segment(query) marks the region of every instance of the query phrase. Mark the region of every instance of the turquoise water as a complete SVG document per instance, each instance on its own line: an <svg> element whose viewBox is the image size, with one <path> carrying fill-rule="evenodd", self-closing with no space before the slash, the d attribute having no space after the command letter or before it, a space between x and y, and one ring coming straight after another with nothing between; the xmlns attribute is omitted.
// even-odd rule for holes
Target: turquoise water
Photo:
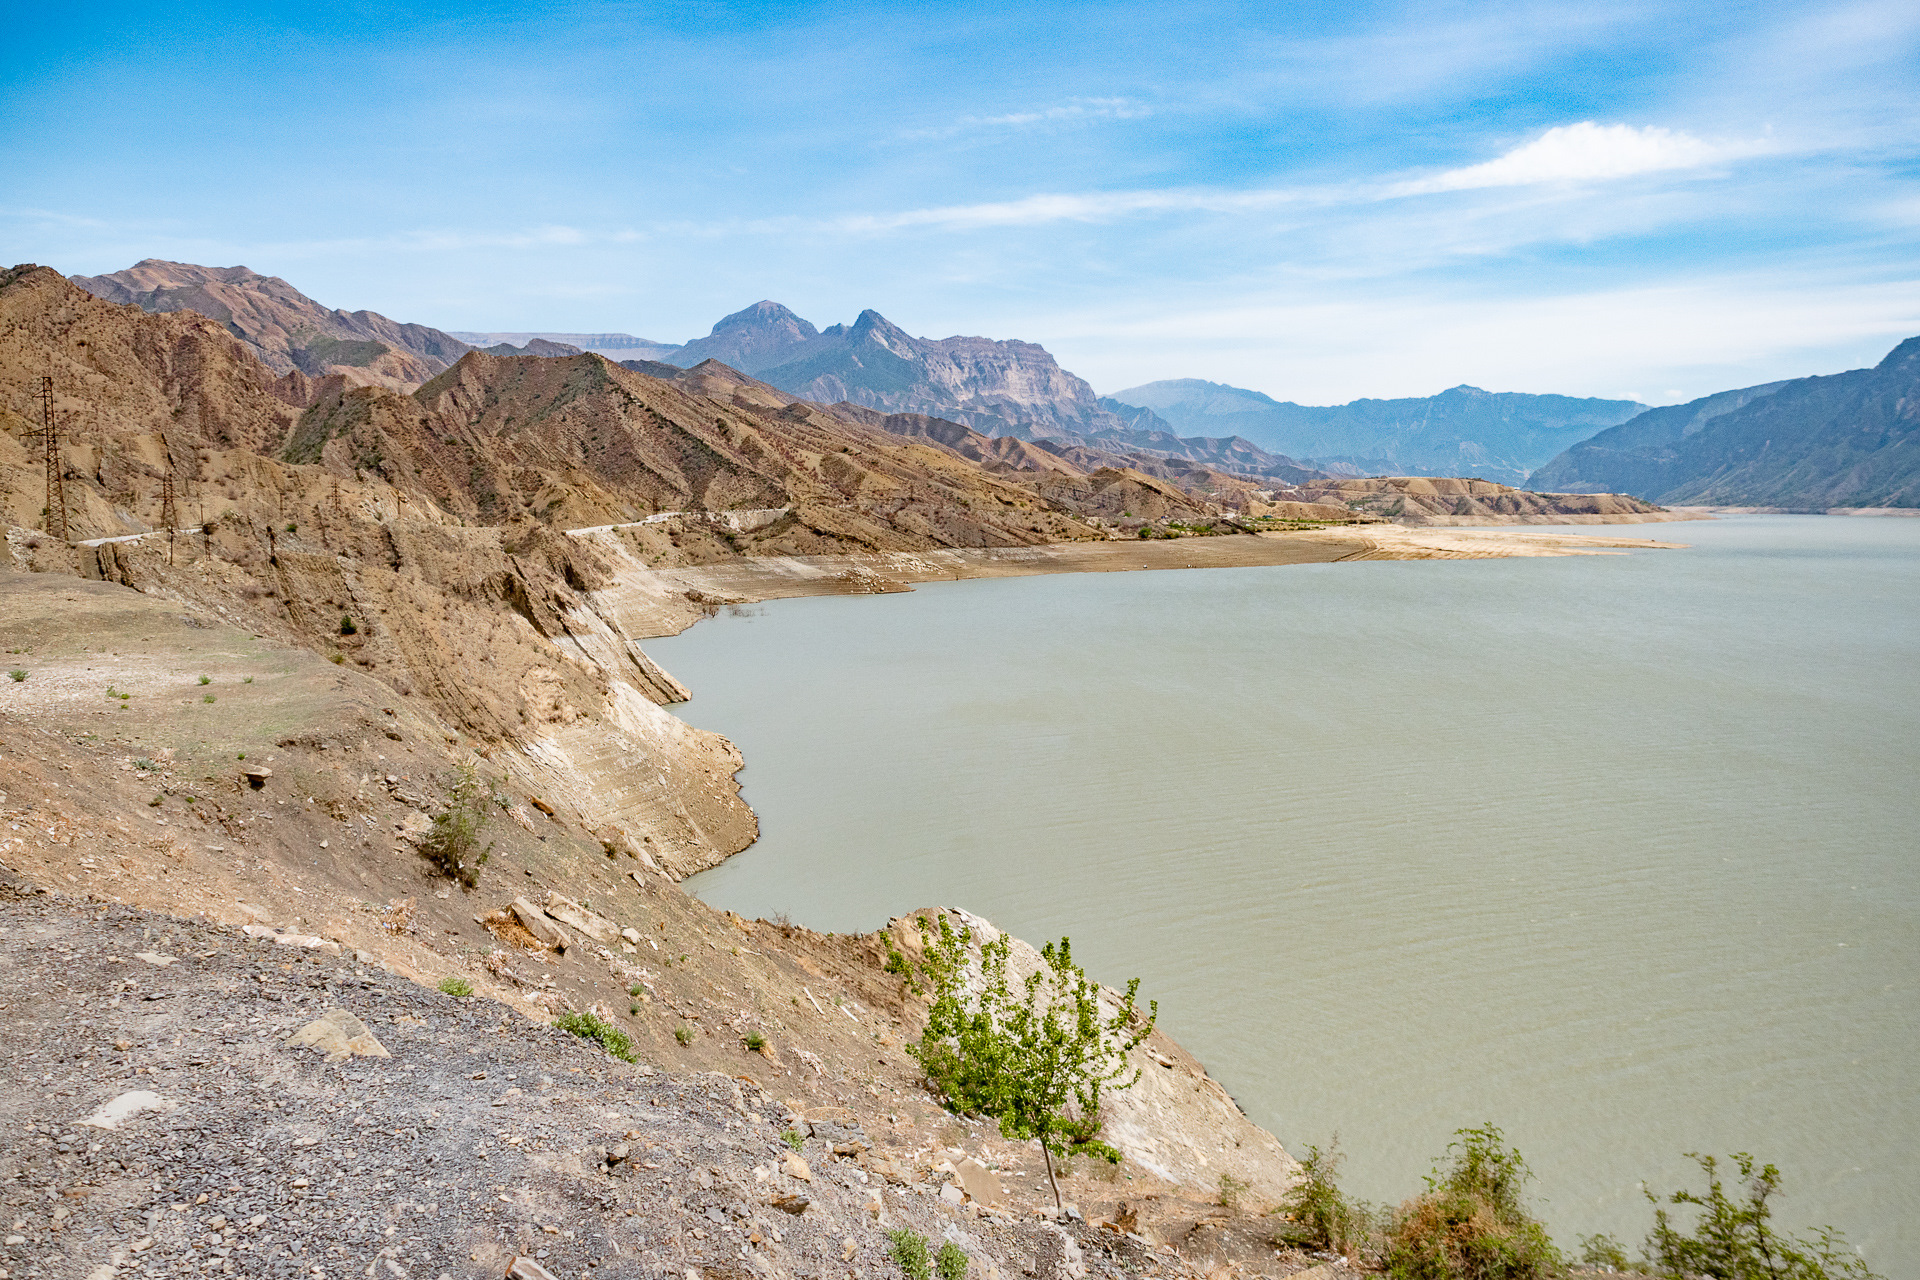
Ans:
<svg viewBox="0 0 1920 1280"><path fill-rule="evenodd" d="M1331 565L987 580L926 586L910 595L776 601L647 646L695 695L685 718L730 736L745 752L744 793L763 821L760 843L689 884L710 903L834 930L866 929L922 904L961 904L1034 941L1067 933L1092 973L1116 984L1138 974L1169 1028L1291 1150L1341 1137L1350 1189L1379 1201L1411 1195L1454 1128L1493 1119L1536 1169L1535 1205L1562 1243L1601 1229L1638 1243L1651 1219L1638 1185L1687 1186L1685 1151L1752 1151L1789 1175L1780 1219L1794 1229L1831 1221L1887 1276L1920 1276L1920 1072L1920 520L1754 517L1636 529L1693 546L1619 557Z"/></svg>

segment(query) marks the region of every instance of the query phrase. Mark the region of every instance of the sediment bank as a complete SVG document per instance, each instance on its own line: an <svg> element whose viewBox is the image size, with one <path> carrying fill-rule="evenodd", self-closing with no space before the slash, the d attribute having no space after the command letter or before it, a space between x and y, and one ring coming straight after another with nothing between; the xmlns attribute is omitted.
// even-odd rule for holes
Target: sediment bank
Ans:
<svg viewBox="0 0 1920 1280"><path fill-rule="evenodd" d="M933 550L862 555L762 557L656 570L641 563L615 530L576 533L617 565L616 583L593 593L596 608L638 639L676 634L723 606L806 596L877 594L910 590L915 583L1055 574L1267 566L1363 560L1451 559L1616 554L1629 550L1682 548L1685 544L1648 539L1532 532L1519 527L1411 527L1394 524L1372 524L1278 533L1177 539L1053 544L1031 547Z"/></svg>

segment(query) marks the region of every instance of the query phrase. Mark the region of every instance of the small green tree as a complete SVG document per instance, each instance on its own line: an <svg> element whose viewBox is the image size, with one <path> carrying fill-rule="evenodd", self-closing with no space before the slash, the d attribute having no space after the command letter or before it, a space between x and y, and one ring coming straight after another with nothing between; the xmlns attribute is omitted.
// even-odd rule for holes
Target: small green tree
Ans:
<svg viewBox="0 0 1920 1280"><path fill-rule="evenodd" d="M1830 1280L1834 1277L1879 1280L1860 1256L1848 1250L1843 1236L1830 1227L1820 1227L1817 1238L1810 1240L1782 1234L1771 1227L1771 1200L1783 1181L1777 1168L1769 1163L1758 1167L1752 1155L1737 1152L1730 1157L1747 1192L1743 1201L1728 1196L1715 1157L1689 1152L1708 1178L1705 1195L1682 1189L1665 1197L1666 1204L1696 1206L1699 1210L1693 1235L1685 1235L1675 1226L1659 1196L1648 1190L1648 1199L1656 1205L1655 1225L1644 1246L1654 1273L1676 1280L1710 1276L1714 1280Z"/></svg>
<svg viewBox="0 0 1920 1280"><path fill-rule="evenodd" d="M966 952L972 930L954 928L942 914L937 933L922 921L926 957L919 968L933 994L926 1029L909 1049L952 1111L992 1118L1009 1141L1038 1140L1059 1212L1064 1210L1053 1158L1085 1153L1118 1164L1121 1153L1100 1139L1102 1091L1127 1089L1139 1080L1138 1068L1129 1071L1128 1053L1148 1037L1157 1019L1157 1001L1142 1019L1136 1006L1138 979L1130 981L1115 1013L1103 1018L1097 987L1072 960L1068 937L1041 948L1042 965L1017 985L1010 968L1011 940L1005 933L981 946L978 987L970 983Z"/></svg>
<svg viewBox="0 0 1920 1280"><path fill-rule="evenodd" d="M478 835L489 818L487 803L490 789L471 766L461 766L453 786L447 807L432 820L432 825L419 844L420 852L440 873L470 889L476 886L479 866L488 860L492 845L480 848Z"/></svg>

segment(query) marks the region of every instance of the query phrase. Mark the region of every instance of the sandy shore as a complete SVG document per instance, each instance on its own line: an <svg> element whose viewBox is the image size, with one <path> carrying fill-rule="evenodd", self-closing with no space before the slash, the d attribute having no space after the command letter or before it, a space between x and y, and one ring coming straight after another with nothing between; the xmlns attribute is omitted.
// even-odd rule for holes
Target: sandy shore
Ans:
<svg viewBox="0 0 1920 1280"><path fill-rule="evenodd" d="M618 565L617 584L595 593L597 605L635 639L676 634L722 606L801 596L874 594L910 590L914 583L1047 574L1239 567L1365 560L1456 559L1616 554L1632 550L1681 548L1687 544L1644 539L1528 531L1524 526L1478 527L1411 527L1383 524L1291 532L1154 541L1052 544L1039 547L937 550L852 556L766 557L671 569L652 569L636 561L616 533L581 533Z"/></svg>

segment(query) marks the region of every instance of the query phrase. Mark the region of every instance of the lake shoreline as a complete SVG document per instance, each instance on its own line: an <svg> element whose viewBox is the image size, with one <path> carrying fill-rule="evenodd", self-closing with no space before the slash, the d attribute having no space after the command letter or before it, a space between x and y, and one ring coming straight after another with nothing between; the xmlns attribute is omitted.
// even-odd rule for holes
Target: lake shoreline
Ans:
<svg viewBox="0 0 1920 1280"><path fill-rule="evenodd" d="M614 530L573 535L591 543L615 564L615 583L593 593L597 609L637 640L673 636L724 607L795 597L886 594L909 591L918 583L1043 575L1186 569L1259 567L1365 560L1466 559L1616 554L1632 550L1684 548L1685 544L1648 539L1529 531L1525 526L1411 526L1383 523L1286 532L1154 540L1043 544L1029 547L947 549L851 555L748 558L703 565L656 569L640 564ZM1568 520L1563 523L1618 524L1619 519Z"/></svg>

